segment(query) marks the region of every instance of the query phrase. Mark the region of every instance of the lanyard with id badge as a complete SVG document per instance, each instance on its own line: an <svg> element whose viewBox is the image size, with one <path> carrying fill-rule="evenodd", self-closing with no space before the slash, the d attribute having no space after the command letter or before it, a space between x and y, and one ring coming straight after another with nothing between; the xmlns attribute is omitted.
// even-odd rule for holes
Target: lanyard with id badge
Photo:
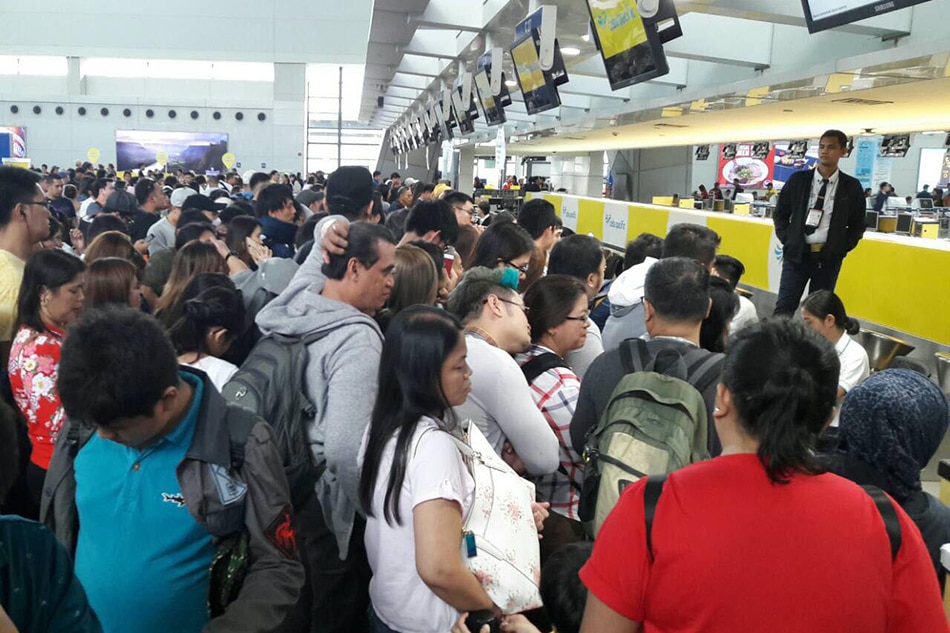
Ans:
<svg viewBox="0 0 950 633"><path fill-rule="evenodd" d="M806 219L804 230L806 235L810 235L814 233L819 226L824 215L824 205L829 179L823 179L822 184L813 207L808 212Z"/></svg>

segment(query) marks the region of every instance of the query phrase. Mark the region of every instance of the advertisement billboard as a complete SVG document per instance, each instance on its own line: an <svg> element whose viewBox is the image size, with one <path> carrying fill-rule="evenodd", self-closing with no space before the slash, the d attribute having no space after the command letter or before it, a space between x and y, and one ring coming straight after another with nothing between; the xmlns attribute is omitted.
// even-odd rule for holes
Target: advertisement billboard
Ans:
<svg viewBox="0 0 950 633"><path fill-rule="evenodd" d="M150 131L134 130L117 130L116 137L117 170L122 171L137 169L140 164L144 164L145 169L161 169L166 166L169 170L184 169L200 173L213 172L222 172L226 169L221 159L228 150L228 133ZM164 159L167 155L167 165L163 165L159 160L160 155Z"/></svg>

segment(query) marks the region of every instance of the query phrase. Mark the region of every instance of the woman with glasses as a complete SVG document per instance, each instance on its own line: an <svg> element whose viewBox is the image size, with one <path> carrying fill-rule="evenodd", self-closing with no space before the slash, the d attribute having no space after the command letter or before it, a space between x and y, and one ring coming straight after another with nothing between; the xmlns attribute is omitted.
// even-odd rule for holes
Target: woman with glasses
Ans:
<svg viewBox="0 0 950 633"><path fill-rule="evenodd" d="M519 282L524 280L527 275L531 258L534 248L534 243L529 233L522 227L513 223L493 223L481 236L476 247L474 259L471 267L500 268L511 268L518 272Z"/></svg>
<svg viewBox="0 0 950 633"><path fill-rule="evenodd" d="M583 539L584 531L578 517L581 485L583 481L582 459L571 447L570 426L580 389L580 379L564 360L568 353L581 348L586 340L589 315L586 287L579 279L565 275L549 275L538 280L528 288L524 296L525 305L529 308L527 316L531 331L531 348L515 357L529 383L532 398L558 439L559 447L559 463L556 473L532 478L536 486L538 501L551 502L551 512L545 524L545 537L541 543L542 562L560 546Z"/></svg>

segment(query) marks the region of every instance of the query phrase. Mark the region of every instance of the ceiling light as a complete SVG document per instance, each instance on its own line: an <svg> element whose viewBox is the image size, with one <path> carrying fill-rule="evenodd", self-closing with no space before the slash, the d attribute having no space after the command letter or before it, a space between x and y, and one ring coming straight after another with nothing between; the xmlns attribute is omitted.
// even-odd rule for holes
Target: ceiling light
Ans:
<svg viewBox="0 0 950 633"><path fill-rule="evenodd" d="M517 82L514 80L513 80L510 79L505 81L505 84L510 87L514 87L517 86Z"/></svg>
<svg viewBox="0 0 950 633"><path fill-rule="evenodd" d="M580 49L575 47L561 47L561 53L565 56L571 57L572 56L576 56L580 54Z"/></svg>
<svg viewBox="0 0 950 633"><path fill-rule="evenodd" d="M581 36L581 39L586 42L589 42L590 38L590 34L589 33L585 33L585 34Z"/></svg>

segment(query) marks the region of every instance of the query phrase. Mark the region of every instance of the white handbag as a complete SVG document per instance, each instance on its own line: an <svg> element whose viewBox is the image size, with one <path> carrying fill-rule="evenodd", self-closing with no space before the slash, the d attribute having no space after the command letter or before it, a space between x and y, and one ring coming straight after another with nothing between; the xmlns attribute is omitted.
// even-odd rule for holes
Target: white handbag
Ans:
<svg viewBox="0 0 950 633"><path fill-rule="evenodd" d="M474 502L464 523L461 554L469 569L475 574L494 603L507 615L542 607L539 590L540 576L540 556L538 534L531 505L535 498L535 488L533 484L519 476L494 450L477 425L468 420L462 423L465 441L453 438L475 481Z"/></svg>

